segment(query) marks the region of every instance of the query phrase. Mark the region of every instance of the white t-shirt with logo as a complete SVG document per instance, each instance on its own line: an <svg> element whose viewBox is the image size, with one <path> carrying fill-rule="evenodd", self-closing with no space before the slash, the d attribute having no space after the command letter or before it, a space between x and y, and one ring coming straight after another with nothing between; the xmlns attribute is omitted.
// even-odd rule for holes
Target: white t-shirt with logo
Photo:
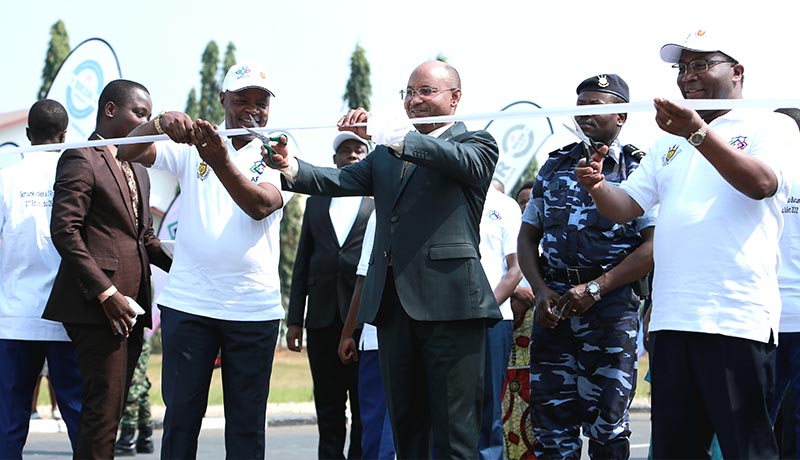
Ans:
<svg viewBox="0 0 800 460"><path fill-rule="evenodd" d="M489 187L486 198L480 225L480 245L481 263L490 285L494 289L498 284L507 271L506 256L517 253L517 237L521 224L521 213L518 203L510 197L498 191L493 187ZM509 298L499 306L504 320L514 320Z"/></svg>
<svg viewBox="0 0 800 460"><path fill-rule="evenodd" d="M170 172L178 178L180 184L181 206L176 237L173 263L164 289L157 299L158 303L170 308L196 315L225 320L256 321L282 319L285 313L281 304L278 264L280 248L279 227L283 212L282 207L263 219L257 221L248 216L233 200L212 169L202 161L195 147L166 141L156 143L157 151L156 159L152 167ZM281 191L280 173L266 166L261 159L261 142L256 139L237 151L227 139L228 153L235 166L243 175L256 184L270 183L282 194L284 206L291 197L290 193Z"/></svg>
<svg viewBox="0 0 800 460"><path fill-rule="evenodd" d="M781 258L781 265L778 275L779 286L782 302L782 310L780 322L780 332L800 332L800 180L794 176L791 184L791 188L786 205L782 209L784 224L783 231L779 243ZM795 152L798 158L800 158L800 152Z"/></svg>
<svg viewBox="0 0 800 460"><path fill-rule="evenodd" d="M24 153L24 159L0 170L0 339L56 341L70 341L61 323L45 320L41 316L48 299L61 259L51 240L50 224L53 201L53 188L57 164L60 157L58 152L39 151Z"/></svg>
<svg viewBox="0 0 800 460"><path fill-rule="evenodd" d="M682 137L668 135L658 139L640 165L621 186L645 211L660 203L654 239L654 259L653 306L650 331L669 330L698 332L743 338L766 343L774 331L776 341L781 307L777 275L779 265L778 242L783 222L781 211L786 200L789 186L783 161L800 151L800 135L794 122L786 115L752 110L737 110L713 120L709 128L736 148L762 161L774 171L778 179L778 188L774 196L759 200L750 199L727 183L707 160Z"/></svg>

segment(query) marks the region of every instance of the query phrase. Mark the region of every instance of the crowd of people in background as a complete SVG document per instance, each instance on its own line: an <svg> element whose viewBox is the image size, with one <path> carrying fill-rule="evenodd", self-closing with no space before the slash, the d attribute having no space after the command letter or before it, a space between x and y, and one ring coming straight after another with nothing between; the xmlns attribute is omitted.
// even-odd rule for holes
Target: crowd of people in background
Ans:
<svg viewBox="0 0 800 460"><path fill-rule="evenodd" d="M154 451L146 369L150 335L161 320L164 424L161 459L195 458L215 360L221 356L225 419L225 448L228 458L264 459L266 450L266 407L281 319L287 321L286 346L294 352L306 348L313 382L320 459L580 459L585 437L591 459L627 459L631 455L629 410L637 389L638 339L641 330L650 356L652 458L776 459L784 455L780 441L800 427L791 425L776 437L774 428L787 389L800 396L800 194L800 181L788 163L800 150L800 110L696 109L656 97L654 121L664 133L647 150L638 149L635 132L624 131L626 112L574 116L576 141L551 152L535 177L521 181L511 198L493 177L501 150L492 135L457 122L414 119L455 115L462 96L461 76L453 66L437 60L423 62L412 71L402 95L407 120L389 120L355 107L338 119L331 168L307 163L282 140L258 135L267 124L274 89L266 71L258 65L235 63L224 77L219 98L226 119L219 125L175 111L153 115L150 94L141 83L121 79L110 82L100 94L96 127L89 140L166 135L165 141L47 150L63 141L68 119L63 105L45 98L29 108L28 138L42 149L0 170L0 356L7 371L0 375L0 458L21 458L45 358L60 413L67 427L74 458L104 459ZM706 30L660 48L660 58L677 70L676 83L684 99L742 99L745 67L734 48ZM183 201L174 251L166 251L153 232L148 167L177 176ZM308 194L286 313L281 303L279 280L279 223L292 194ZM576 81L577 106L628 104L631 90L621 75L601 73ZM150 264L170 272L165 289L152 300ZM227 138L217 131L238 128L248 133Z"/></svg>

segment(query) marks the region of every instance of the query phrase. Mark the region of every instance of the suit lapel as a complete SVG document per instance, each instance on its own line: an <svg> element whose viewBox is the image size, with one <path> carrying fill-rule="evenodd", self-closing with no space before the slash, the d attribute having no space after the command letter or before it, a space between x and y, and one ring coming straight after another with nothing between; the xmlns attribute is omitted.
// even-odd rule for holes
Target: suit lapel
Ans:
<svg viewBox="0 0 800 460"><path fill-rule="evenodd" d="M330 213L331 197L320 197L319 210L321 221L324 228L324 232L330 237L330 240L335 247L339 247L338 238L331 217Z"/></svg>
<svg viewBox="0 0 800 460"><path fill-rule="evenodd" d="M405 166L405 161L399 161L398 175L394 177L402 177L398 191L393 204L393 208L395 206L398 200L409 181L412 175L417 170L417 165L410 163L407 171L403 175L402 171ZM464 124L460 122L454 124L438 137L439 139L448 140L467 131Z"/></svg>
<svg viewBox="0 0 800 460"><path fill-rule="evenodd" d="M100 152L116 184L125 208L128 214L130 227L135 235L137 234L135 222L135 218L132 207L132 202L130 193L130 189L128 186L126 177L116 162L116 160L107 147L104 146L100 147L96 147Z"/></svg>

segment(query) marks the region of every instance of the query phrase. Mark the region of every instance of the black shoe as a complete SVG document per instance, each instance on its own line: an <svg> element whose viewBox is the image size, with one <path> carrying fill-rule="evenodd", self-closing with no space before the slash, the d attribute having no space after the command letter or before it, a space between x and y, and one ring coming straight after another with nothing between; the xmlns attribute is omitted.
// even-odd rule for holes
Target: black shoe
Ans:
<svg viewBox="0 0 800 460"><path fill-rule="evenodd" d="M152 439L153 429L153 425L152 421L146 424L138 425L138 438L136 442L136 453L154 453L154 447Z"/></svg>
<svg viewBox="0 0 800 460"><path fill-rule="evenodd" d="M136 442L134 438L136 431L134 427L122 426L120 432L120 436L115 445L115 456L135 456L136 452Z"/></svg>

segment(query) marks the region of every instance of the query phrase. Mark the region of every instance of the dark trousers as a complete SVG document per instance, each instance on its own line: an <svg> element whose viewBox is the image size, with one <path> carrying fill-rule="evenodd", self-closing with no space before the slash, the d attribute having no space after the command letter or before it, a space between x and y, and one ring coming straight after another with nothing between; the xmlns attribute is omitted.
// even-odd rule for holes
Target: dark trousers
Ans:
<svg viewBox="0 0 800 460"><path fill-rule="evenodd" d="M318 458L327 460L344 459L344 452L347 430L346 404L349 396L351 420L350 443L346 459L355 460L361 459L361 422L358 397L358 363L344 365L338 357L338 348L343 324L337 316L332 325L324 328L307 329L307 350L313 382L314 401L317 415L317 422L319 435ZM354 337L358 344L358 336Z"/></svg>
<svg viewBox="0 0 800 460"><path fill-rule="evenodd" d="M776 351L776 389L775 398L770 413L771 420L776 427L775 431L778 443L781 448L781 458L796 458L796 440L800 439L798 432L800 428L800 405L796 404L796 395L800 395L800 332L779 333L779 339Z"/></svg>
<svg viewBox="0 0 800 460"><path fill-rule="evenodd" d="M228 321L199 316L160 306L161 317L163 357L162 368L162 392L166 408L162 441L161 458L167 460L197 458L197 440L207 405L209 389L215 360L221 349L223 394L224 398L226 457L230 459L263 459L265 454L266 408L272 366L279 328L279 320L265 321Z"/></svg>
<svg viewBox="0 0 800 460"><path fill-rule="evenodd" d="M127 339L122 336L112 334L110 325L65 324L65 328L75 347L82 385L82 405L77 447L74 451L73 459L97 459L106 460L114 457L114 444L133 372L143 345L143 324L138 322Z"/></svg>
<svg viewBox="0 0 800 460"><path fill-rule="evenodd" d="M686 459L709 458L712 436L716 432L724 459L778 459L778 452L769 417L769 412L774 390L774 345L750 340L720 335L677 331L659 331L650 333L652 424L653 459Z"/></svg>
<svg viewBox="0 0 800 460"><path fill-rule="evenodd" d="M3 363L0 375L0 431L0 459L21 459L29 428L33 399L33 392L46 358L48 363L49 378L53 385L57 402L67 428L73 451L76 447L81 405L81 384L74 345L70 342L0 339L0 363Z"/></svg>
<svg viewBox="0 0 800 460"><path fill-rule="evenodd" d="M417 321L408 316L399 301L390 271L385 286L377 323L381 371L395 440L397 459L420 459L431 458L431 433L433 433L433 448L438 458L459 459L477 459L480 432L485 360L486 321L481 319L453 321Z"/></svg>

